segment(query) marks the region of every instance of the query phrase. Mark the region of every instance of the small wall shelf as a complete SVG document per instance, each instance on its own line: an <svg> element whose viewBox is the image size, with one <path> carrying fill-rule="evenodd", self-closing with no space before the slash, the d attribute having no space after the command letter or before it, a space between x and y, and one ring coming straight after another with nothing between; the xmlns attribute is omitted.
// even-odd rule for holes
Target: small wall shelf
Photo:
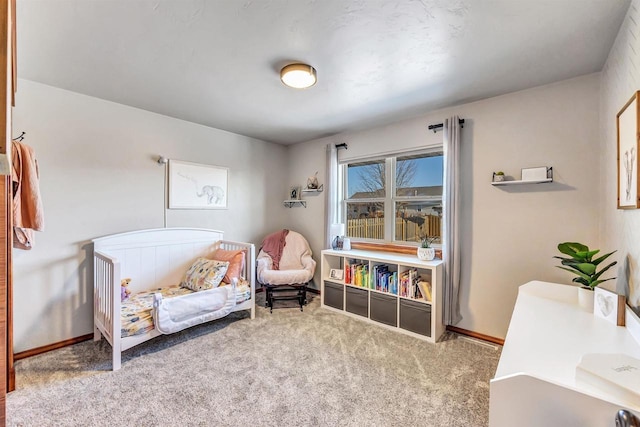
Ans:
<svg viewBox="0 0 640 427"><path fill-rule="evenodd" d="M522 169L522 175L523 179L519 180L510 180L496 181L496 175L494 172L491 184L495 186L514 185L531 184L535 184L548 183L553 182L553 167L546 167L546 177L542 178L545 174L544 167L540 167L538 168L528 168ZM533 169L535 173L528 173L525 178L525 172L529 172ZM541 173L538 173L540 169L542 169Z"/></svg>
<svg viewBox="0 0 640 427"><path fill-rule="evenodd" d="M316 189L310 189L306 188L301 191L304 193L318 193L323 191L323 184L322 184Z"/></svg>
<svg viewBox="0 0 640 427"><path fill-rule="evenodd" d="M306 208L306 201L302 200L284 200L283 203L283 205L289 208L300 205L301 206Z"/></svg>
<svg viewBox="0 0 640 427"><path fill-rule="evenodd" d="M510 181L492 182L491 184L495 186L508 185L534 184L546 183L553 182L553 178L546 178L548 179L540 180L514 180Z"/></svg>

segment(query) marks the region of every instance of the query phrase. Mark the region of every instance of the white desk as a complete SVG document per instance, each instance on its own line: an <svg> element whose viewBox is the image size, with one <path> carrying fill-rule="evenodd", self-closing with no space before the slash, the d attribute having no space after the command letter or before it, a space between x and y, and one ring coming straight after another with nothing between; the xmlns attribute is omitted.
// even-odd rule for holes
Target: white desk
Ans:
<svg viewBox="0 0 640 427"><path fill-rule="evenodd" d="M496 374L490 385L490 426L614 426L615 413L620 409L628 409L640 416L640 401L623 401L589 382L576 378L576 367L585 353L623 353L640 360L640 346L625 327L618 327L581 309L577 302L577 287L544 282L534 281L520 287L515 307Z"/></svg>

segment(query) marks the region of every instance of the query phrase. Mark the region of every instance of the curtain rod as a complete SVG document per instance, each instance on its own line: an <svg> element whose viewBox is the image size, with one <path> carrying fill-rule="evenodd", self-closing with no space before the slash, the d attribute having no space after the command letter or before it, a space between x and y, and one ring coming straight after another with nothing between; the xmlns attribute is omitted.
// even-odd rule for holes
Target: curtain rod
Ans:
<svg viewBox="0 0 640 427"><path fill-rule="evenodd" d="M433 130L435 134L435 132L439 129L444 127L443 123L438 123L440 124L429 125L428 128L429 130ZM462 126L460 127L464 127L465 120L463 119L459 119L459 124Z"/></svg>
<svg viewBox="0 0 640 427"><path fill-rule="evenodd" d="M334 146L338 149L342 148L347 149L348 149L348 147L346 143L340 143L342 144L337 144Z"/></svg>

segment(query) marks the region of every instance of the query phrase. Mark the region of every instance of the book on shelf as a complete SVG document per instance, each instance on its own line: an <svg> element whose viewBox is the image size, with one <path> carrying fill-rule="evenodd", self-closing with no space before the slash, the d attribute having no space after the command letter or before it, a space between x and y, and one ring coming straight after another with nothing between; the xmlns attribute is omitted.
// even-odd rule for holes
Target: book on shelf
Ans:
<svg viewBox="0 0 640 427"><path fill-rule="evenodd" d="M417 290L417 280L419 276L417 269L413 268L404 272L400 275L399 282L399 288L400 296L412 298L416 298Z"/></svg>
<svg viewBox="0 0 640 427"><path fill-rule="evenodd" d="M371 279L370 284L372 289L382 292L397 294L398 290L398 276L397 272L388 270L390 266L383 264L373 266L371 273Z"/></svg>
<svg viewBox="0 0 640 427"><path fill-rule="evenodd" d="M351 264L349 270L349 281L345 280L346 283L361 287L369 287L369 282L368 263L360 263L358 264Z"/></svg>
<svg viewBox="0 0 640 427"><path fill-rule="evenodd" d="M423 280L419 280L418 283L418 288L420 292L421 295L425 301L430 302L432 301L432 291L431 284L428 282Z"/></svg>
<svg viewBox="0 0 640 427"><path fill-rule="evenodd" d="M350 265L348 261L346 261L345 264L345 275L344 280L346 284L351 284L351 269Z"/></svg>

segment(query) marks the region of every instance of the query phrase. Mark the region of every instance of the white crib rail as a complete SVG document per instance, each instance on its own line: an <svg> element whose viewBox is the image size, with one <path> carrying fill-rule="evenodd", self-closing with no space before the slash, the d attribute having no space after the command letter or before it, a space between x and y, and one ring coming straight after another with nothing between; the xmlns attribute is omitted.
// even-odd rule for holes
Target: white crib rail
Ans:
<svg viewBox="0 0 640 427"><path fill-rule="evenodd" d="M118 260L103 253L98 251L94 251L94 340L99 341L102 334L113 347L113 371L120 368L121 339L120 310L121 312L120 277L120 264Z"/></svg>
<svg viewBox="0 0 640 427"><path fill-rule="evenodd" d="M246 251L245 257L245 261L241 276L245 278L250 284L251 290L250 311L250 318L255 319L255 270L256 272L255 263L255 245L248 243L221 240L215 243L218 248L226 250L242 250Z"/></svg>

